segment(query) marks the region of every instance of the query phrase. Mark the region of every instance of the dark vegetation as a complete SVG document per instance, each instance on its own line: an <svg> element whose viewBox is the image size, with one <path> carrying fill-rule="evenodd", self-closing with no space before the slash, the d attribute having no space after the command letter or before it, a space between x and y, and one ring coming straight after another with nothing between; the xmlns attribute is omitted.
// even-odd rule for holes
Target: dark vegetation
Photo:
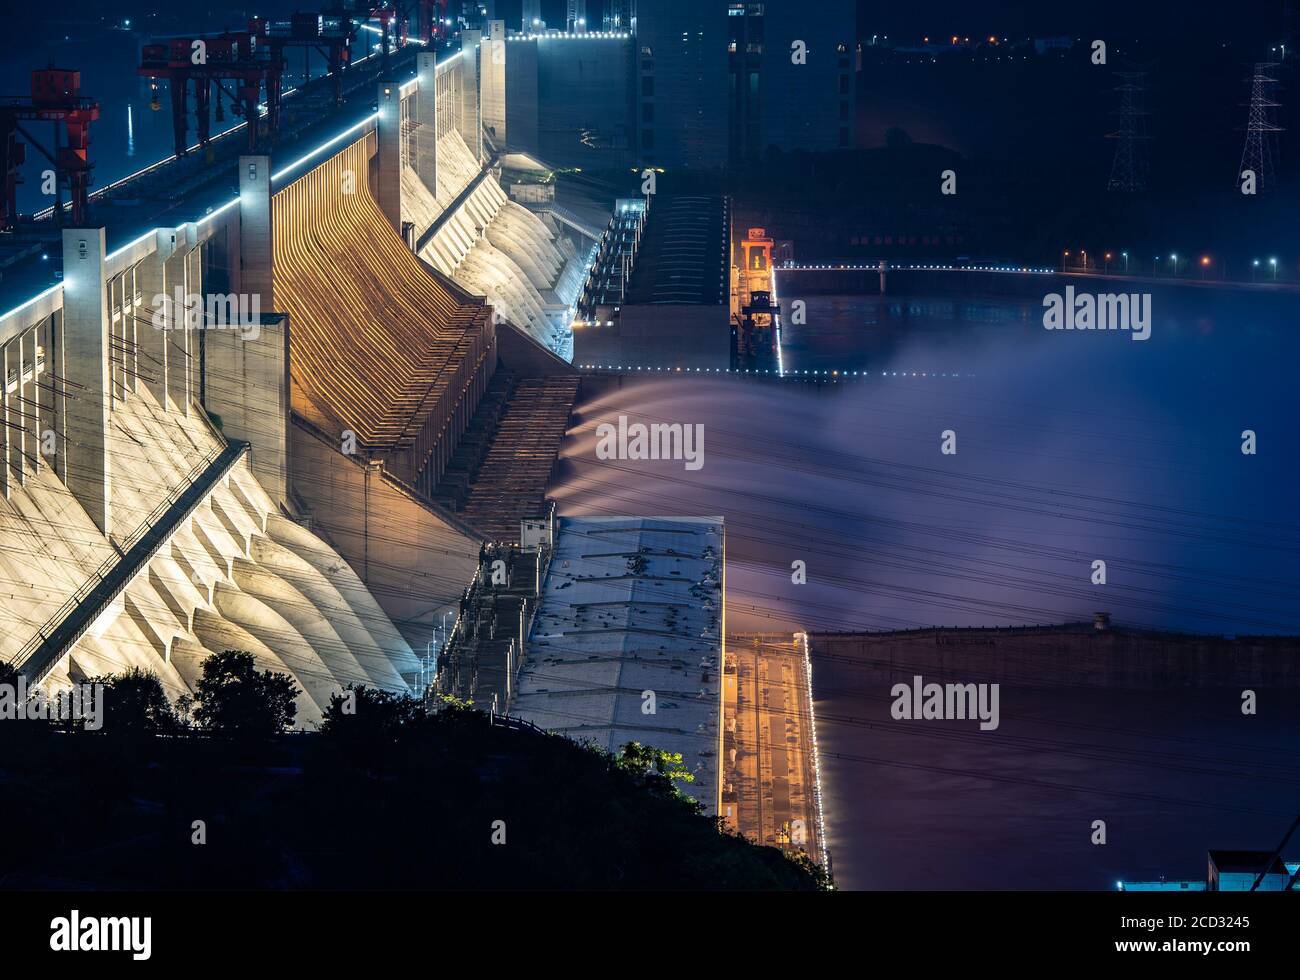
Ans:
<svg viewBox="0 0 1300 980"><path fill-rule="evenodd" d="M724 833L678 790L680 757L632 742L617 755L592 750L561 737L495 725L487 715L454 700L436 706L367 688L350 688L334 698L318 733L289 733L295 692L287 676L255 671L250 654L229 651L208 659L193 702L171 707L153 675L136 671L105 678L103 729L93 732L65 723L0 721L0 833L9 844L0 853L0 888L22 888L749 889L813 890L829 885L821 869Z"/></svg>

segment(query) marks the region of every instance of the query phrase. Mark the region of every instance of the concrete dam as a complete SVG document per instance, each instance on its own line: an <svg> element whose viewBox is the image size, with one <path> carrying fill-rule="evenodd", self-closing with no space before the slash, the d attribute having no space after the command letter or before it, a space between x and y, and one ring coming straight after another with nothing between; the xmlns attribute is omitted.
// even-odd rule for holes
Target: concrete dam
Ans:
<svg viewBox="0 0 1300 980"><path fill-rule="evenodd" d="M205 172L176 160L150 169L138 187L95 198L91 223L49 234L60 269L32 254L9 265L0 284L0 348L6 373L0 432L1 659L51 694L92 677L137 667L157 674L170 698L192 694L206 656L228 650L249 650L262 668L290 674L299 686L297 724L316 725L331 695L352 682L407 693L426 683L438 633L476 575L480 550L488 542L518 543L523 522L545 517L548 484L578 388L578 373L567 363L570 309L585 276L582 234L509 201L483 140L479 68L485 41L466 30L459 50L438 63L432 53L401 52L387 77L348 85L341 105L301 113L298 127L265 152L239 154L228 141ZM186 174L182 191L165 178L169 167Z"/></svg>

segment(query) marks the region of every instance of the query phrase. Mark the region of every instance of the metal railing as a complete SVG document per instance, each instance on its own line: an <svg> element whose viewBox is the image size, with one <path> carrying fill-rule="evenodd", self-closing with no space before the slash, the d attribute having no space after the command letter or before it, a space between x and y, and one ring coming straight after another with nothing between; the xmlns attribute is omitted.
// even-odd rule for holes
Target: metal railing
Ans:
<svg viewBox="0 0 1300 980"><path fill-rule="evenodd" d="M191 515L217 483L249 449L249 443L232 440L222 450L191 470L180 489L162 502L125 542L124 553L110 557L98 567L92 577L73 594L22 649L13 661L30 685L38 684L148 563L181 523Z"/></svg>

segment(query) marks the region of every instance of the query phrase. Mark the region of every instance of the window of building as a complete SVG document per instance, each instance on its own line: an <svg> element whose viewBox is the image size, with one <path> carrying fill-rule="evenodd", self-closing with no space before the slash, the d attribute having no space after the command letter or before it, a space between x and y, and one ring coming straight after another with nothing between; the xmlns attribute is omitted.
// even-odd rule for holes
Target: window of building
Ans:
<svg viewBox="0 0 1300 980"><path fill-rule="evenodd" d="M643 123L654 123L654 103L647 102L642 104L642 110L641 114Z"/></svg>

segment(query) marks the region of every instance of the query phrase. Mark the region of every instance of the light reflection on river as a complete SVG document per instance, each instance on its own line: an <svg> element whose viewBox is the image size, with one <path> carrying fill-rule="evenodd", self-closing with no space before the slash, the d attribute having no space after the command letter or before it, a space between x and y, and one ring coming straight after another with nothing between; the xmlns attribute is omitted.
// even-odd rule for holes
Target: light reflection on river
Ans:
<svg viewBox="0 0 1300 980"><path fill-rule="evenodd" d="M1300 436L1295 388L1297 304L1291 295L1254 298L1189 291L1157 295L1152 338L1138 343L1121 333L1048 333L1036 299L925 297L810 297L807 327L786 330L788 367L868 372L870 377L829 386L700 378L631 380L580 405L556 492L562 514L709 514L726 518L729 630L839 630L1077 622L1104 608L1121 624L1214 633L1300 633L1300 529L1293 514ZM1254 769L1300 747L1300 702L1277 691L1257 718L1242 719L1237 692L1003 692L1004 710L1018 716L985 737L949 742L843 724L821 726L832 842L840 884L851 887L1110 887L1115 877L1202 877L1207 847L1272 848L1300 805L1299 768ZM675 462L597 461L594 426L622 415L637 420L704 424L705 464L697 473ZM888 720L888 699L867 700L818 686L817 709L829 715ZM1019 772L1073 791L940 773L945 768L991 777ZM1151 763L1169 755L1215 759L1209 775ZM1111 819L1108 846L1088 844L1091 820ZM1107 586L1090 583L1091 562L1107 561ZM1244 429L1258 433L1258 455L1240 452ZM1191 804L1218 800L1252 812L1220 812ZM942 431L956 432L957 455L940 454ZM790 581L794 561L807 562L808 584ZM1080 758L1076 749L1104 745L1103 758ZM1053 740L1029 750L1018 735ZM1131 749L1145 765L1116 762ZM1138 789L1165 802L1129 799Z"/></svg>

